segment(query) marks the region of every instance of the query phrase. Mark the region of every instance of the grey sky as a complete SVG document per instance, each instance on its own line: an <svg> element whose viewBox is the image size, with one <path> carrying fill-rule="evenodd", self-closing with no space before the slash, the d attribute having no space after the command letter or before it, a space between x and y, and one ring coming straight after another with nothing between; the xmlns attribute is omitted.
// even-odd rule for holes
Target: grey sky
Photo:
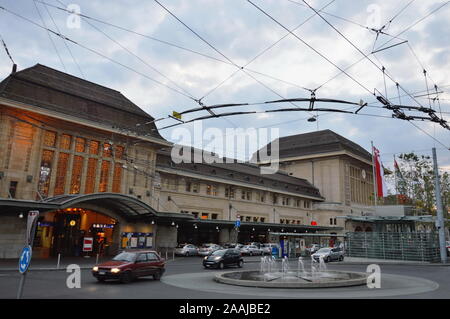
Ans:
<svg viewBox="0 0 450 319"><path fill-rule="evenodd" d="M62 34L81 44L180 91L187 92L195 98L201 98L238 69L234 66L185 51L99 23L82 19L80 28L68 28L68 14L60 10L35 2L48 28L56 30L52 17ZM339 70L293 36L289 35L247 67L251 69L298 85L294 86L254 73L240 71L202 101L206 104L265 101L287 97L308 97L309 93L299 87L315 88L326 82L316 93L317 97L342 99L357 102L361 99L370 103L376 101L365 89L343 74L328 82ZM382 154L382 159L386 166L392 166L393 154L415 150L430 156L432 146L437 146L440 165L450 170L450 152L410 123L400 120L363 115L319 114L318 124L305 121L310 115L302 112L249 115L203 121L203 127L258 127L276 125L282 136L329 128L370 150L371 139ZM238 66L242 66L288 33L245 0L162 0L159 1ZM440 95L442 112L449 112L450 90L450 50L450 3L401 35L410 45L403 44L369 57L380 66L385 66L389 74L409 92L426 91L422 65L427 70L430 91L437 84L445 93ZM226 59L204 43L153 1L86 1L70 1L78 6L83 14L223 60ZM194 101L108 60L69 42L68 44L86 79L120 91L154 117L158 118L197 106ZM20 70L39 63L78 76L82 76L62 40L51 34L63 63L61 63L45 31L0 9L0 32ZM412 0L392 1L308 0L310 5L318 9L331 2L324 10L323 16L363 51L367 53L371 51L376 34L358 25L373 27L378 17L381 25L385 24ZM318 16L314 16L294 33L343 69L363 56ZM315 13L299 0L252 0L290 30ZM396 35L446 1L415 0L383 30L391 35ZM367 60L363 60L347 72L371 92L376 88L384 94L383 74ZM0 5L42 25L33 0L0 0ZM450 132L434 124L422 122L413 123L446 145L450 147ZM158 69L167 79L90 26L87 21L93 24L154 68ZM10 73L11 64L2 47L0 54L0 77L4 78ZM371 107L360 112L365 114L391 116L389 111ZM397 91L394 83L387 79L388 97L396 102ZM389 40L390 36L382 35L377 39L377 46ZM171 129L160 131L164 137L171 141ZM173 119L158 122L158 127L173 123ZM423 106L428 106L428 100L423 97L417 98ZM56 0L44 0L50 4L64 7ZM252 109L268 109L268 106L253 106ZM238 157L244 157L243 149L238 149ZM414 103L403 96L402 103ZM324 107L348 107L336 105L320 105ZM354 22L343 21L332 14ZM290 107L286 104L272 107ZM449 114L442 114L449 121ZM416 61L413 51L421 62Z"/></svg>

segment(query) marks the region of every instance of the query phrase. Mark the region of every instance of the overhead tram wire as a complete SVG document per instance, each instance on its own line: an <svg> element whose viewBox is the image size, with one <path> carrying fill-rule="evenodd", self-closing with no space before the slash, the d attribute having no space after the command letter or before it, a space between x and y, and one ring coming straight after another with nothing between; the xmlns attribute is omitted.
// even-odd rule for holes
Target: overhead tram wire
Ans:
<svg viewBox="0 0 450 319"><path fill-rule="evenodd" d="M194 96L183 88L177 84L167 76L157 69L151 65L132 51L110 36L105 32L91 23L87 20L85 20L91 27L100 33L120 47L128 53L136 58L152 70L163 77L167 80L173 85L188 95L191 99L196 100ZM55 1L57 1L63 5L65 5L65 4L58 0Z"/></svg>
<svg viewBox="0 0 450 319"><path fill-rule="evenodd" d="M420 102L415 99L415 98L393 79L393 77L387 73L384 66L381 68L360 49L350 40L343 34L332 24L325 18L313 8L304 0L302 1L307 5L321 18L341 36L352 46L368 60L378 69L383 73L383 77L386 74L391 81L392 81L406 93L408 94L410 98L416 102L419 106L423 107ZM403 110L399 110L400 106L396 106L394 109L391 105L386 95L386 98L380 99L377 97L383 104L385 104L386 108L393 110L395 116L401 119L410 119L415 117L408 116L410 117L404 115ZM434 114L428 113L430 120L436 122L437 120ZM448 125L441 118L440 124L445 128L449 129ZM387 104L383 103L385 100Z"/></svg>
<svg viewBox="0 0 450 319"><path fill-rule="evenodd" d="M55 44L49 32L46 24L43 18L37 5L35 0L33 0L33 3L41 21L45 29L47 29L47 34L50 41L58 57L61 64L62 64L63 68L67 74L67 70L63 61Z"/></svg>
<svg viewBox="0 0 450 319"><path fill-rule="evenodd" d="M33 0L46 5L47 6L60 10L68 14L74 14L80 17L94 21L123 31L128 32L165 45L184 51L218 62L229 65L233 65L231 62L209 55L163 40L147 35L137 32L133 30L104 21L87 15L67 10L68 9L51 4L41 0ZM255 74L286 84L302 89L302 87L294 83L257 71L247 67L245 71Z"/></svg>
<svg viewBox="0 0 450 319"><path fill-rule="evenodd" d="M427 18L445 6L449 3L450 3L450 1L446 1L446 2L442 4L438 7L430 12L426 15L413 23L406 28L402 31L397 34L396 37L400 36L401 35L409 30ZM379 46L379 48L381 48L392 41L394 39L391 39Z"/></svg>
<svg viewBox="0 0 450 319"><path fill-rule="evenodd" d="M0 10L3 10L11 14L36 26L49 32L70 42L82 48L103 58L113 63L118 65L146 78L151 81L159 85L167 88L181 95L182 95L191 100L193 100L192 98L184 93L157 80L133 68L111 58L103 54L80 43L75 41L60 33L56 32L37 23L31 20L4 7L0 6Z"/></svg>
<svg viewBox="0 0 450 319"><path fill-rule="evenodd" d="M285 26L265 11L250 0L246 0L248 2L274 22L287 31L297 39L320 56L329 63L346 75L371 95L376 95L361 83L331 60L308 43L296 34L292 32Z"/></svg>
<svg viewBox="0 0 450 319"><path fill-rule="evenodd" d="M274 47L284 39L291 34L289 32L275 42L270 45L256 55L246 63L243 67L245 69L252 63L257 59L263 55ZM242 70L243 69L238 69L231 74L225 79L221 82L215 87L203 96L202 99L206 97L212 93L225 83L234 76ZM317 14L313 14L303 21L293 29L290 31L294 31L298 29L314 17ZM336 1L337 0L332 0L329 2L321 8L318 10L320 11L324 9ZM299 87L304 90L311 91L310 89L303 87Z"/></svg>
<svg viewBox="0 0 450 319"><path fill-rule="evenodd" d="M63 40L63 42L71 57L78 69L80 73L82 78L85 79L85 76L79 64L75 58L66 40ZM51 19L55 27L57 32L60 33L60 30L57 25L50 11L47 6L44 5L44 7L47 13ZM55 0L58 1L60 0ZM34 1L36 0L32 0Z"/></svg>
<svg viewBox="0 0 450 319"><path fill-rule="evenodd" d="M233 65L239 69L248 76L273 93L281 98L285 98L284 97L274 90L244 70L244 67L240 66L233 61L205 39L199 34L180 19L173 13L167 8L157 0L153 0L175 19L184 26L192 33L196 36L216 52L223 57ZM202 106L205 106L201 103L198 103ZM294 104L294 106L298 107L298 106Z"/></svg>
<svg viewBox="0 0 450 319"><path fill-rule="evenodd" d="M5 51L7 55L11 61L14 66L16 64L10 53L8 48L6 44L6 43L0 33L0 39L4 48Z"/></svg>

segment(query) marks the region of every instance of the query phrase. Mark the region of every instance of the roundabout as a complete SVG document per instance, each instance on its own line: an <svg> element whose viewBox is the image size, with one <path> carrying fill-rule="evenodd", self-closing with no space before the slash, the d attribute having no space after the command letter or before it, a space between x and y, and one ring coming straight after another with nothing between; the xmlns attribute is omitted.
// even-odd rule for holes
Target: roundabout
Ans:
<svg viewBox="0 0 450 319"><path fill-rule="evenodd" d="M385 274L381 274L381 288L376 288L370 289L365 285L342 287L335 287L306 289L249 287L239 286L216 282L216 277L223 276L233 272L207 272L198 272L178 274L164 276L161 280L164 284L177 287L191 290L221 294L247 296L250 298L339 298L375 298L398 297L408 295L412 295L430 292L439 288L439 284L433 281L421 278L401 275Z"/></svg>

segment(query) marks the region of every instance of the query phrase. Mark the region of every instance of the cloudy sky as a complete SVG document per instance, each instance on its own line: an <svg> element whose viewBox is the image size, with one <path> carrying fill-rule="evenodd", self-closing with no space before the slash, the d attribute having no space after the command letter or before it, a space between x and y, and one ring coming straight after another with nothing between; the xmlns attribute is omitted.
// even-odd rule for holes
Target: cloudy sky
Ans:
<svg viewBox="0 0 450 319"><path fill-rule="evenodd" d="M368 102L370 106L363 109L360 115L329 113L290 112L246 115L202 121L203 128L245 128L276 127L283 136L325 129L330 129L370 150L371 141L380 149L385 166L392 166L393 154L412 151L430 156L433 145L438 149L439 165L450 170L450 153L443 145L450 147L450 131L430 122L408 122L391 118L391 111L381 109L372 93L376 89L396 104L399 100L395 81L401 85L400 98L403 104L429 106L441 111L444 118L450 120L450 54L450 5L441 0L413 1L409 0L393 1L308 0L309 5L319 11L324 20L301 0L252 0L253 4L245 0L158 0L185 25L154 1L92 1L42 0L48 4L31 0L0 0L0 5L11 12L0 10L0 33L20 70L40 63L105 86L118 90L154 117L159 118L198 106L194 100L202 98L204 105L245 102L253 103L284 98L308 98L311 93L307 89L317 89L316 97ZM285 107L307 107L308 103L257 105L230 108L225 111L264 110ZM10 74L12 63L2 48L0 54L0 79ZM79 18L53 6L67 9L68 5L97 20ZM61 33L81 45L76 45L49 34L37 24ZM428 90L433 92L435 83L438 87L440 103L423 96ZM322 107L357 110L346 104L317 104ZM165 129L160 132L168 140L176 142L174 129ZM239 144L235 156L248 159L249 151ZM171 119L156 122L159 128L176 122ZM307 122L312 115L318 115L318 122ZM388 49L370 55L373 50L393 46ZM372 29L383 28L378 37ZM282 27L293 30L295 37ZM203 110L197 116L209 115ZM192 130L194 125L186 124L186 128ZM345 73L339 72L353 64ZM365 60L360 50L369 56ZM194 117L186 115L183 119L188 120ZM386 77L380 70L384 65ZM336 28L342 35L332 28L326 21ZM423 74L424 67L427 72L426 80Z"/></svg>

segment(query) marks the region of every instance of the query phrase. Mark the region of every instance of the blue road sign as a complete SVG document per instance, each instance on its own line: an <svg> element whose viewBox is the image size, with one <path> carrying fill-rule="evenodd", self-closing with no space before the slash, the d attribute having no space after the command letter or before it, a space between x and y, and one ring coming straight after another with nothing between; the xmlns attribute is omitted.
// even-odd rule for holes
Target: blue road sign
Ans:
<svg viewBox="0 0 450 319"><path fill-rule="evenodd" d="M22 274L26 272L29 266L31 261L32 249L30 245L28 245L24 247L21 254L19 262L19 270Z"/></svg>
<svg viewBox="0 0 450 319"><path fill-rule="evenodd" d="M236 220L235 225L236 227L240 227L240 223L241 221L240 220Z"/></svg>

